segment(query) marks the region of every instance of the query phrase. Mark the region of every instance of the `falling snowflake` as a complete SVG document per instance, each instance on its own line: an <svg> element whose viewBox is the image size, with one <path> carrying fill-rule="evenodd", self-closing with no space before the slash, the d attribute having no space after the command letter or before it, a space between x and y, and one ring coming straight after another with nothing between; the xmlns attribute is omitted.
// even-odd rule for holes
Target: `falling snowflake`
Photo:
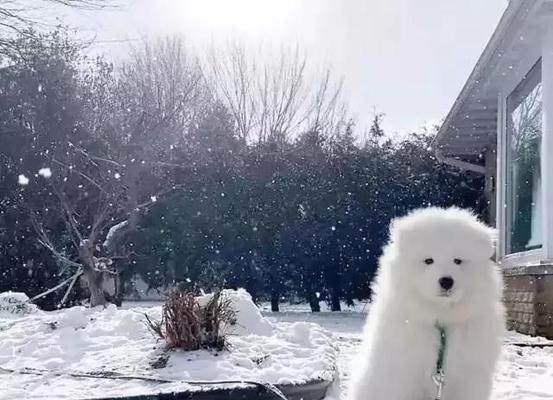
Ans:
<svg viewBox="0 0 553 400"><path fill-rule="evenodd" d="M52 172L50 168L46 167L47 168L43 168L39 169L38 174L42 176L47 179L51 177L52 176Z"/></svg>
<svg viewBox="0 0 553 400"><path fill-rule="evenodd" d="M121 177L121 175L120 174L116 172L114 175L115 179L119 180Z"/></svg>
<svg viewBox="0 0 553 400"><path fill-rule="evenodd" d="M157 202L157 196L151 196L150 199L152 202Z"/></svg>
<svg viewBox="0 0 553 400"><path fill-rule="evenodd" d="M332 231L335 231L336 229L335 225L334 227L333 225L331 228Z"/></svg>
<svg viewBox="0 0 553 400"><path fill-rule="evenodd" d="M18 184L24 186L28 185L29 183L29 178L22 174L21 173L18 177Z"/></svg>

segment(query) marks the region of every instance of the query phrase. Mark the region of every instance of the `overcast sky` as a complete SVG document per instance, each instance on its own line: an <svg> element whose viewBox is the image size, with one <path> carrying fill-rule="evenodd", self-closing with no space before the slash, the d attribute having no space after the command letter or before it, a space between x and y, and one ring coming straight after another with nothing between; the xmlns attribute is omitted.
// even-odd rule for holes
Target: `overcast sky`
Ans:
<svg viewBox="0 0 553 400"><path fill-rule="evenodd" d="M130 5L116 11L76 12L65 11L57 16L97 36L100 41L138 38L142 36L178 32L184 34L191 45L200 47L207 46L214 41L239 38L251 43L264 42L278 47L281 43L296 44L306 51L314 64L331 64L335 73L344 77L346 94L352 109L362 124L366 125L372 118L374 108L386 114L385 127L388 133L406 133L443 118L460 90L493 31L502 13L508 4L507 0L128 0ZM122 43L103 43L96 47L116 55L122 55Z"/></svg>

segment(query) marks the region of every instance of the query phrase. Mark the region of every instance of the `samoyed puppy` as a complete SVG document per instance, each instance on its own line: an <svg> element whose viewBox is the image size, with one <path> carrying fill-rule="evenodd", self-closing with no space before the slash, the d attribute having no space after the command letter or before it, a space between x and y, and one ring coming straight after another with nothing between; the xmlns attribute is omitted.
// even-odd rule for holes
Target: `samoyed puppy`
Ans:
<svg viewBox="0 0 553 400"><path fill-rule="evenodd" d="M363 334L364 340L358 356L351 368L352 374L348 395L350 400L484 400L489 399L495 366L499 355L504 329L504 311L501 303L502 291L502 277L497 267L491 260L493 253L493 232L468 211L455 208L428 208L415 211L404 217L391 221L390 240L383 252L373 290L374 296ZM443 354L441 370L444 374L440 397L436 381L439 353ZM445 333L445 346L442 340L441 332Z"/></svg>

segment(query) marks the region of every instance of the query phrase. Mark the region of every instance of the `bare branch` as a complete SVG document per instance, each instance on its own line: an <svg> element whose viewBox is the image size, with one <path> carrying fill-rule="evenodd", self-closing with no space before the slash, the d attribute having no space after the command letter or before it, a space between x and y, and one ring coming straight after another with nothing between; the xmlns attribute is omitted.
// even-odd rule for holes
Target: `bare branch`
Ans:
<svg viewBox="0 0 553 400"><path fill-rule="evenodd" d="M75 283L82 273L82 268L79 268L75 274L73 276L68 288L65 293L61 301L59 302L58 307L60 307L64 305Z"/></svg>
<svg viewBox="0 0 553 400"><path fill-rule="evenodd" d="M32 302L49 294L58 290L64 286L71 282L72 283L70 287L71 289L75 280L82 274L82 270L80 268L74 275L67 279L59 283L59 284L52 288L33 297L33 298L29 299L29 302Z"/></svg>
<svg viewBox="0 0 553 400"><path fill-rule="evenodd" d="M77 174L93 185L98 189L105 194L107 194L107 193L103 187L97 182L92 178L80 171L74 168L70 168L65 164L55 159L52 159L53 162L68 169Z"/></svg>
<svg viewBox="0 0 553 400"><path fill-rule="evenodd" d="M340 101L342 92L342 81L335 83L329 68L320 73L308 68L306 56L297 48L288 50L282 49L278 55L261 51L249 56L244 45L234 43L228 50L216 52L212 49L208 63L210 68L210 83L219 99L230 110L241 138L261 142L271 139L286 141L306 131L324 131L325 134L334 135L348 119L346 106ZM262 60L262 66L258 65L258 60Z"/></svg>
<svg viewBox="0 0 553 400"><path fill-rule="evenodd" d="M38 235L40 244L51 252L57 262L58 262L62 265L72 267L81 267L81 264L74 261L70 259L65 255L59 251L55 249L55 247L47 234L41 224L37 221L36 216L32 212L30 219L31 223L35 230Z"/></svg>

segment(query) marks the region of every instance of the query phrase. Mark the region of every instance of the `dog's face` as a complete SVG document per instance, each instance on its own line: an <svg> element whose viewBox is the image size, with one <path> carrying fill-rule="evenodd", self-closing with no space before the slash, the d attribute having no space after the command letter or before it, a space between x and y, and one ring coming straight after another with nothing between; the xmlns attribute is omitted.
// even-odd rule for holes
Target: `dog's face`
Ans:
<svg viewBox="0 0 553 400"><path fill-rule="evenodd" d="M461 302L477 301L481 292L490 289L485 287L492 285L493 273L490 260L493 251L491 230L479 222L468 212L456 209L443 209L431 208L418 211L408 216L395 221L392 226L392 236L397 272L403 275L404 288L429 301L444 304L455 304Z"/></svg>

